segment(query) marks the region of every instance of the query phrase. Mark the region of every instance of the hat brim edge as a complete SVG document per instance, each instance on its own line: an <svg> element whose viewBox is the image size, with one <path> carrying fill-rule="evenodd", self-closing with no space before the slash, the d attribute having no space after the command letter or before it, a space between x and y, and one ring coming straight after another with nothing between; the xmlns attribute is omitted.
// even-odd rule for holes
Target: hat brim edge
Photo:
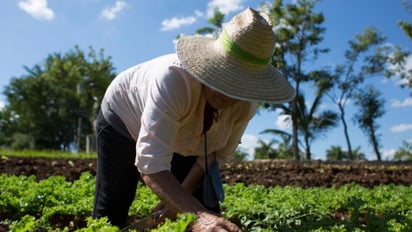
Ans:
<svg viewBox="0 0 412 232"><path fill-rule="evenodd" d="M297 93L284 76L283 77L277 69L270 64L255 70L248 69L234 64L234 58L227 54L224 54L222 50L217 49L216 40L212 38L200 36L187 36L179 39L177 46L177 55L182 65L192 76L203 84L214 90L233 98L246 101L255 102L264 102L268 103L279 104L291 101ZM223 73L225 73L225 77L221 78ZM240 74L243 78L238 78Z"/></svg>

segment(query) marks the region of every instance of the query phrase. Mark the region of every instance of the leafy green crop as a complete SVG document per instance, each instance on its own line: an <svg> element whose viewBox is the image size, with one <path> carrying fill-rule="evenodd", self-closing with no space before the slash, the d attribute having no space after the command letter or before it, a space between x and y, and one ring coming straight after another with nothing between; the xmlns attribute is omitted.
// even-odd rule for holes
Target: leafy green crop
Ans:
<svg viewBox="0 0 412 232"><path fill-rule="evenodd" d="M353 231L359 229L370 231L392 231L391 228L405 228L397 231L405 231L412 230L412 197L412 187L389 185L376 187L371 190L357 185L349 185L339 188L317 188L303 189L295 187L283 187L265 188L261 186L245 186L238 184L233 186L226 186L227 199L223 204L225 216L229 218L238 218L246 231L324 231Z"/></svg>
<svg viewBox="0 0 412 232"><path fill-rule="evenodd" d="M323 188L319 187L306 189L295 187L280 187L266 188L262 186L245 186L241 184L225 185L226 199L222 204L223 216L236 223L245 231L412 231L412 186L383 185L370 189L353 184L341 187ZM9 227L10 231L120 231L115 227L110 225L106 218L94 219L90 218L93 202L95 177L88 173L83 173L79 179L73 182L66 181L64 177L58 176L53 176L43 181L37 182L34 177L0 175L0 223ZM130 209L129 214L140 218L150 213L152 208L158 204L159 200L146 186L139 185L135 200ZM182 215L175 221L169 221L152 231L184 231L187 226L195 220L193 215ZM62 218L67 220L68 224L56 225L55 221Z"/></svg>

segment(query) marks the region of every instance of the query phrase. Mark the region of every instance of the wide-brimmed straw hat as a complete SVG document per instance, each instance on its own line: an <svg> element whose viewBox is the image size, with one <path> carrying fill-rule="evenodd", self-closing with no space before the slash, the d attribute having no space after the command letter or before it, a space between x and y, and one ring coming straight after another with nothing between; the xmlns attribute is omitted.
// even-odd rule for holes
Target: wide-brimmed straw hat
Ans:
<svg viewBox="0 0 412 232"><path fill-rule="evenodd" d="M295 95L295 90L285 78L271 64L274 47L274 36L270 19L266 14L248 8L236 15L229 23L225 25L219 37L215 39L202 36L192 36L182 37L178 40L177 47L177 54L182 65L192 76L208 87L223 94L236 99L255 102L282 103L287 102L293 99Z"/></svg>

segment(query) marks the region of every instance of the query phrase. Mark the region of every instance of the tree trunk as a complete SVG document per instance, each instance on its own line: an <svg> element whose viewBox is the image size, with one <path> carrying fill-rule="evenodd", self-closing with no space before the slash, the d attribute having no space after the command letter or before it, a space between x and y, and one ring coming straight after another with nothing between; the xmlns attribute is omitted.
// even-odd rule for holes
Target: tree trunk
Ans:
<svg viewBox="0 0 412 232"><path fill-rule="evenodd" d="M300 160L298 142L298 128L297 115L296 117L297 111L297 104L296 99L297 98L293 99L291 103L292 111L291 115L292 119L292 150L294 155L294 159L296 160Z"/></svg>
<svg viewBox="0 0 412 232"><path fill-rule="evenodd" d="M308 135L305 135L305 141L306 149L305 147L306 154L306 158L307 160L311 160L311 157L310 144Z"/></svg>
<svg viewBox="0 0 412 232"><path fill-rule="evenodd" d="M82 117L80 116L78 117L77 128L77 133L76 144L77 152L80 152L81 150L81 138L82 128L81 130L82 126Z"/></svg>
<svg viewBox="0 0 412 232"><path fill-rule="evenodd" d="M350 139L348 132L348 129L347 124L345 119L345 115L343 106L339 102L338 106L340 113L340 118L342 122L344 133L345 138L346 140L348 151L348 155L350 160L353 160L353 154Z"/></svg>
<svg viewBox="0 0 412 232"><path fill-rule="evenodd" d="M373 146L374 151L377 157L377 160L381 161L381 155L379 149L379 143L377 138L375 132L374 128L371 125L370 130L370 139Z"/></svg>

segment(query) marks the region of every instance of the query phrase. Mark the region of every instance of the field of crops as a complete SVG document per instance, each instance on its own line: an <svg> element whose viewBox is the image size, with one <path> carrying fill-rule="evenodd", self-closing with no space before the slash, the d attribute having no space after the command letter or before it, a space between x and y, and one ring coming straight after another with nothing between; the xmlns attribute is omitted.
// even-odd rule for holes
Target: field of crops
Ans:
<svg viewBox="0 0 412 232"><path fill-rule="evenodd" d="M310 182L303 186L297 186L296 178L305 183L299 175L288 174L292 185L278 184L269 185L265 184L257 185L238 181L232 182L227 180L239 180L239 174L247 175L247 169L255 173L260 172L268 176L274 163L259 163L257 167L248 163L244 165L238 164L232 167L225 167L223 172L225 183L226 200L222 205L224 216L237 224L245 231L412 231L412 185L408 183L397 183L404 180L398 175L408 178L412 170L412 164L390 164L387 169L384 165L370 166L364 170L372 170L363 179L373 178L375 172L384 172L389 182L382 184L374 182L375 186L368 186L369 181L348 183L310 186ZM12 165L13 158L2 156L0 169L1 173L0 178L0 231L120 231L103 219L94 221L90 218L93 200L94 182L93 159L83 160L90 169L80 168L75 164L77 160L69 159L59 160L47 158L46 162L54 165L32 166L25 165L29 160L19 159ZM159 201L146 186L140 185L134 202L129 212L131 221L137 221L148 214ZM322 165L318 163L311 165L307 163L300 167L301 171L306 169L307 177L314 173L326 174L332 172L337 176L342 174L338 171L350 170L358 175L364 175L354 166L350 168L346 162L344 168L334 164ZM176 221L167 223L152 231L187 231L194 219L193 215L183 215ZM6 173L12 166L18 166L24 175ZM56 175L50 166L57 166L59 170L70 175ZM286 173L286 162L274 166ZM38 177L34 174L48 172L49 176ZM71 170L78 170L77 178L71 178L74 174ZM291 167L297 167L295 162ZM31 162L37 158L30 158Z"/></svg>

